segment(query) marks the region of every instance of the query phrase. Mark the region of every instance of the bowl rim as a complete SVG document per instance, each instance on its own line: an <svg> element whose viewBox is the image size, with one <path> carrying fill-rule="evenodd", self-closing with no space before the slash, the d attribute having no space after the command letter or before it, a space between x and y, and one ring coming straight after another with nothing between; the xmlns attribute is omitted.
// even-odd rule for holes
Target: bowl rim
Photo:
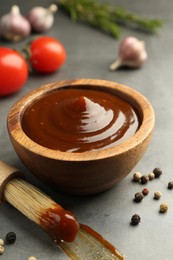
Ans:
<svg viewBox="0 0 173 260"><path fill-rule="evenodd" d="M134 148L138 145L143 143L146 138L153 132L154 128L155 120L155 116L153 108L149 101L140 93L134 89L123 84L115 82L105 80L95 79L75 79L69 80L58 81L44 85L28 92L13 104L8 113L7 120L7 126L9 135L13 144L13 139L25 149L40 156L46 157L52 159L66 161L89 161L96 160L113 157L124 153ZM42 146L30 139L24 132L21 125L21 118L23 113L25 109L32 101L37 99L46 94L56 90L57 89L67 87L78 87L83 86L95 87L103 89L103 88L115 93L126 100L130 103L135 106L142 116L142 121L140 126L136 133L131 137L127 140L119 144L114 147L101 150L90 151L82 152L77 152L73 153L50 149Z"/></svg>

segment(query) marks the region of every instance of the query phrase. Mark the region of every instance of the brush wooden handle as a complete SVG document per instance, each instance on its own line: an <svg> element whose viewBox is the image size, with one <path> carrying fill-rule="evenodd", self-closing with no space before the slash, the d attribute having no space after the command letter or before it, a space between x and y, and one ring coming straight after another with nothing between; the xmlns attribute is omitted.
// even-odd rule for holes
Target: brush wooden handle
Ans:
<svg viewBox="0 0 173 260"><path fill-rule="evenodd" d="M6 185L11 179L19 177L22 178L24 178L24 174L22 173L14 167L12 166L7 165L6 163L0 160L0 201L4 200L4 189Z"/></svg>

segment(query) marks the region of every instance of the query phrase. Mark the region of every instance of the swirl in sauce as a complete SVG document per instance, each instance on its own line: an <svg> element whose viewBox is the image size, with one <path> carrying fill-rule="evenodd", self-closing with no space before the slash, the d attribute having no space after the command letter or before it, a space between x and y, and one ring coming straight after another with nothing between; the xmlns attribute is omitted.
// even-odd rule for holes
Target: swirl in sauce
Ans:
<svg viewBox="0 0 173 260"><path fill-rule="evenodd" d="M53 92L52 92L40 98L26 109L22 118L22 127L27 136L37 143L48 148L65 152L82 152L94 150L99 150L113 147L123 142L133 136L140 126L140 119L135 109L131 104L119 97L111 93L100 90L81 88L63 88Z"/></svg>

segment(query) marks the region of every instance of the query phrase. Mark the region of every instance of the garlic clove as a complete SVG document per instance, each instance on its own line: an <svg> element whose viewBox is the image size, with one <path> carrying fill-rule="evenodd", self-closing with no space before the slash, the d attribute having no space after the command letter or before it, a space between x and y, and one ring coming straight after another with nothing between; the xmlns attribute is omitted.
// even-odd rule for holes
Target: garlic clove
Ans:
<svg viewBox="0 0 173 260"><path fill-rule="evenodd" d="M53 4L48 7L50 8L46 8L39 6L37 6L31 9L28 15L28 19L30 23L33 30L40 33L44 32L48 30L53 26L54 22L54 13L58 10L57 5Z"/></svg>
<svg viewBox="0 0 173 260"><path fill-rule="evenodd" d="M125 66L133 68L138 68L142 66L144 64L148 57L145 47L145 45L143 41L139 41L137 38L133 37L128 37L121 41L119 48L118 57L115 61L115 62L110 65L110 70L115 70L123 66Z"/></svg>
<svg viewBox="0 0 173 260"><path fill-rule="evenodd" d="M13 5L10 12L2 16L0 20L0 35L5 39L11 41L17 41L21 40L25 38L30 34L31 28L31 27L27 19L22 15L21 15L19 7L17 5Z"/></svg>

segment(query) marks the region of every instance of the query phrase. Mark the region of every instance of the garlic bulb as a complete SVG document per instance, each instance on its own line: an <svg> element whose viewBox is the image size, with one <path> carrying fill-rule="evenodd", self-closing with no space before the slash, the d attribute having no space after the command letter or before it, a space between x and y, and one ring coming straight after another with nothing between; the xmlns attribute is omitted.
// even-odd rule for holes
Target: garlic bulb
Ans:
<svg viewBox="0 0 173 260"><path fill-rule="evenodd" d="M125 66L133 68L138 68L142 66L145 62L146 61L148 56L146 51L144 42L143 41L139 41L137 38L133 37L130 36L130 37L125 38L120 44L119 48L118 57L115 61L115 62L110 65L110 70L115 70L122 66Z"/></svg>
<svg viewBox="0 0 173 260"><path fill-rule="evenodd" d="M30 34L31 28L30 24L27 19L23 16L21 15L19 7L16 5L15 5L11 7L11 11L8 13L2 16L0 20L0 35L5 39L12 41L17 41L21 40L26 37Z"/></svg>
<svg viewBox="0 0 173 260"><path fill-rule="evenodd" d="M31 9L28 15L28 19L31 25L33 30L41 33L46 31L52 27L54 23L54 14L57 10L57 5L53 4L48 8L46 8L39 6L37 6Z"/></svg>

